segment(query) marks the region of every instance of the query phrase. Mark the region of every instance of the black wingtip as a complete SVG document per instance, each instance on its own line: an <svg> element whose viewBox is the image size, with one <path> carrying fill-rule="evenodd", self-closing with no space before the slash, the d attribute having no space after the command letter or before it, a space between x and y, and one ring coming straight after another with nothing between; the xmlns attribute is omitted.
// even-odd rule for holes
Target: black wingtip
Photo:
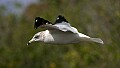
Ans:
<svg viewBox="0 0 120 68"><path fill-rule="evenodd" d="M35 20L34 28L36 29L40 26L47 24L52 24L50 22L42 18L38 17L36 17Z"/></svg>
<svg viewBox="0 0 120 68"><path fill-rule="evenodd" d="M59 15L57 16L59 17L63 17L65 16Z"/></svg>
<svg viewBox="0 0 120 68"><path fill-rule="evenodd" d="M59 14L54 24L65 22L68 22L65 18L64 16L60 15Z"/></svg>

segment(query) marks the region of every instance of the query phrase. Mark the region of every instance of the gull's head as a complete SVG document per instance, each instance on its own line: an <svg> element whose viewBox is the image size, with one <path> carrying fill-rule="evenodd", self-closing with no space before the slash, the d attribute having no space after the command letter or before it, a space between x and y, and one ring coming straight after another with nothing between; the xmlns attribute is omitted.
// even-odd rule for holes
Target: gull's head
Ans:
<svg viewBox="0 0 120 68"><path fill-rule="evenodd" d="M28 45L32 43L33 42L40 41L44 41L44 37L43 32L39 32L37 33L33 36L33 38L26 44Z"/></svg>

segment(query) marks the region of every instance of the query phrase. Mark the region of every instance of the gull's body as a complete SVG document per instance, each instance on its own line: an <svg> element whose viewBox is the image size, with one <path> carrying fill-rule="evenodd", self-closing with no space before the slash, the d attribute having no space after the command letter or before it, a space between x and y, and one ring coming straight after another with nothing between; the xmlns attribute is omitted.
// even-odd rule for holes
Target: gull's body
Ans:
<svg viewBox="0 0 120 68"><path fill-rule="evenodd" d="M40 20L42 19L36 19L35 22L36 20L35 24L35 28L39 27L40 26L42 28L46 28L47 30L36 33L33 37L29 42L28 44L29 44L34 41L38 41L46 43L57 44L69 44L73 43L71 44L76 43L80 43L82 41L91 41L103 44L103 41L99 38L92 38L84 34L78 32L78 30L74 27L71 26L68 22L63 16L59 15L57 18L57 20L56 20L54 25L53 25L48 21L43 19L41 20L44 20L44 24L43 21ZM41 21L43 23L40 23ZM40 24L40 25L38 24L39 22Z"/></svg>
<svg viewBox="0 0 120 68"><path fill-rule="evenodd" d="M80 34L78 33L65 32L65 33L60 31L52 30L47 30L43 32L45 35L43 42L47 43L58 44L65 44L78 43L81 41L82 41L82 36L80 39ZM88 38L90 38L85 35L83 36Z"/></svg>

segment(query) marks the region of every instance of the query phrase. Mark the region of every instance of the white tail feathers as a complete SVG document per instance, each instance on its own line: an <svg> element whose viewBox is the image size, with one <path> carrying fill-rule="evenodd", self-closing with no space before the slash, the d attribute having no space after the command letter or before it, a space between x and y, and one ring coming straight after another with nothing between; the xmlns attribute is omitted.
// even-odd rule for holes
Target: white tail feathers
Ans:
<svg viewBox="0 0 120 68"><path fill-rule="evenodd" d="M92 41L102 44L104 44L104 42L99 38L91 38Z"/></svg>

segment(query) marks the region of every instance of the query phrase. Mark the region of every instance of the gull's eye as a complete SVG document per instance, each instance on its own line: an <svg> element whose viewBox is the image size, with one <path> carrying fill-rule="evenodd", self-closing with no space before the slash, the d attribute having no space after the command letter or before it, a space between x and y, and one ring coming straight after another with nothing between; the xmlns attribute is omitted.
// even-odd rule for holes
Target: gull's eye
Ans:
<svg viewBox="0 0 120 68"><path fill-rule="evenodd" d="M39 38L39 36L35 36L34 38Z"/></svg>

